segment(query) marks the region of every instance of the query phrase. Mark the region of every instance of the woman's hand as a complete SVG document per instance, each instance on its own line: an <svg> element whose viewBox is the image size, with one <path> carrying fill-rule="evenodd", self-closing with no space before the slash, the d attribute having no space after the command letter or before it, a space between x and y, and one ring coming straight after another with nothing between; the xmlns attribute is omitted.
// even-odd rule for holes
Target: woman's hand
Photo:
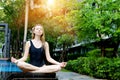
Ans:
<svg viewBox="0 0 120 80"><path fill-rule="evenodd" d="M67 64L67 62L61 62L60 65L63 69Z"/></svg>

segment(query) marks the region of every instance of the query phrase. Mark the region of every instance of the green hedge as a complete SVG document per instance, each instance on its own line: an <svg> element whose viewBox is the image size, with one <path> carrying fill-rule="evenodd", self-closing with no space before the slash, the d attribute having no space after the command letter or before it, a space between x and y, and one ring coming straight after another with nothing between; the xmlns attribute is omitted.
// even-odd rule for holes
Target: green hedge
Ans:
<svg viewBox="0 0 120 80"><path fill-rule="evenodd" d="M68 61L68 63L66 67L66 69L76 72L81 73L79 74L84 74L98 78L109 79L115 80L119 80L120 78L120 58L116 58L112 59L103 57L98 58L94 57L81 57L76 60L72 60Z"/></svg>
<svg viewBox="0 0 120 80"><path fill-rule="evenodd" d="M92 50L87 53L86 52L86 56L91 57L100 57L101 55L101 50L99 49L96 49Z"/></svg>
<svg viewBox="0 0 120 80"><path fill-rule="evenodd" d="M92 50L86 53L86 56L89 57L101 57L101 49L95 49L93 50ZM110 58L112 58L113 52L113 48L105 48L105 55L103 56Z"/></svg>

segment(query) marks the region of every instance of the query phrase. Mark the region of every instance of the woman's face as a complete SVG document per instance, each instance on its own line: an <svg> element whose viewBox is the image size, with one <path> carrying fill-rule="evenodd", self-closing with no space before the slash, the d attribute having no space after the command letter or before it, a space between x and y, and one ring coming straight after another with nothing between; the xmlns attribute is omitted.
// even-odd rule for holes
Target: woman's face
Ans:
<svg viewBox="0 0 120 80"><path fill-rule="evenodd" d="M39 25L35 26L35 27L34 31L35 35L41 36L43 34L43 30L42 26Z"/></svg>

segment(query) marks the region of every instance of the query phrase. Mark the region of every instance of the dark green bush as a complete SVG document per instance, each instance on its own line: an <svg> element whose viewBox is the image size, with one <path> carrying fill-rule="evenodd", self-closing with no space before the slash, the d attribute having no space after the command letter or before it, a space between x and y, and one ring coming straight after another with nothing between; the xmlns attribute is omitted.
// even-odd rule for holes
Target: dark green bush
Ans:
<svg viewBox="0 0 120 80"><path fill-rule="evenodd" d="M110 65L108 66L110 67L109 70L109 77L113 80L120 80L120 58L115 58L113 59L112 60L112 61Z"/></svg>
<svg viewBox="0 0 120 80"><path fill-rule="evenodd" d="M84 74L99 78L109 79L114 80L120 80L120 58L110 59L112 58L100 57L99 58L93 57L80 57L76 60L72 60L68 61L68 66L67 64L66 69L71 70L77 72L81 74Z"/></svg>
<svg viewBox="0 0 120 80"><path fill-rule="evenodd" d="M88 63L87 64L89 67L90 72L89 73L90 76L94 76L94 75L96 72L96 64L97 66L96 62L96 58L94 57L88 57L87 60L88 58Z"/></svg>
<svg viewBox="0 0 120 80"><path fill-rule="evenodd" d="M72 54L73 53L67 55L68 59L69 60L73 60L78 58L79 56L80 58L80 53Z"/></svg>
<svg viewBox="0 0 120 80"><path fill-rule="evenodd" d="M67 64L67 66L66 66L68 70L69 70L73 71L78 72L77 69L78 71L78 66L80 66L76 63L78 63L78 60L70 60Z"/></svg>
<svg viewBox="0 0 120 80"><path fill-rule="evenodd" d="M113 56L112 57L113 53L113 48L106 48L105 51L105 56L109 58L112 58Z"/></svg>
<svg viewBox="0 0 120 80"><path fill-rule="evenodd" d="M78 63L77 62L78 66L78 69L77 69L79 73L85 74L86 73L84 69L82 69L83 67L84 66L86 65L83 65L85 62L85 57L81 57L77 59Z"/></svg>
<svg viewBox="0 0 120 80"><path fill-rule="evenodd" d="M120 56L120 48L118 48L118 56Z"/></svg>
<svg viewBox="0 0 120 80"><path fill-rule="evenodd" d="M86 54L87 57L101 57L101 49L95 49L93 50L92 50L87 53ZM104 55L105 53L104 57L112 58L113 56L112 57L113 53L113 48L105 48L105 52Z"/></svg>
<svg viewBox="0 0 120 80"><path fill-rule="evenodd" d="M107 58L103 57L99 58L98 58L96 62L96 70L95 77L102 78L107 78L108 77L109 69L109 64L111 60Z"/></svg>
<svg viewBox="0 0 120 80"><path fill-rule="evenodd" d="M99 49L95 49L93 50L92 50L87 53L86 52L86 56L91 57L101 57L101 50Z"/></svg>
<svg viewBox="0 0 120 80"><path fill-rule="evenodd" d="M92 75L91 72L92 71L90 67L91 67L91 63L89 62L93 61L92 62L94 61L87 59L89 58L84 57L80 57L82 58L79 58L79 65L81 65L81 69L79 69L79 73L90 75Z"/></svg>

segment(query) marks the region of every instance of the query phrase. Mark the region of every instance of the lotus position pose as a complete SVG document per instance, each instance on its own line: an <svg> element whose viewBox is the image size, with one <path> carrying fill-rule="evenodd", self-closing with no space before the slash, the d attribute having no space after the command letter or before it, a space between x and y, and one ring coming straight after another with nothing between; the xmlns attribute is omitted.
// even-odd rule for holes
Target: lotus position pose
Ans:
<svg viewBox="0 0 120 80"><path fill-rule="evenodd" d="M48 42L45 41L45 37L44 30L42 26L43 25L38 24L36 25L32 28L32 38L31 40L26 42L25 48L24 55L22 58L18 59L17 59L13 57L11 57L11 62L15 63L22 71L23 69L23 72L40 73L50 73L59 71L62 68L66 66L66 62L58 62L56 61L52 58L51 58L49 50L49 46ZM51 63L53 64L51 65L46 65L44 59L45 57L47 61ZM29 55L30 61L29 59L29 63L25 62L27 59Z"/></svg>

